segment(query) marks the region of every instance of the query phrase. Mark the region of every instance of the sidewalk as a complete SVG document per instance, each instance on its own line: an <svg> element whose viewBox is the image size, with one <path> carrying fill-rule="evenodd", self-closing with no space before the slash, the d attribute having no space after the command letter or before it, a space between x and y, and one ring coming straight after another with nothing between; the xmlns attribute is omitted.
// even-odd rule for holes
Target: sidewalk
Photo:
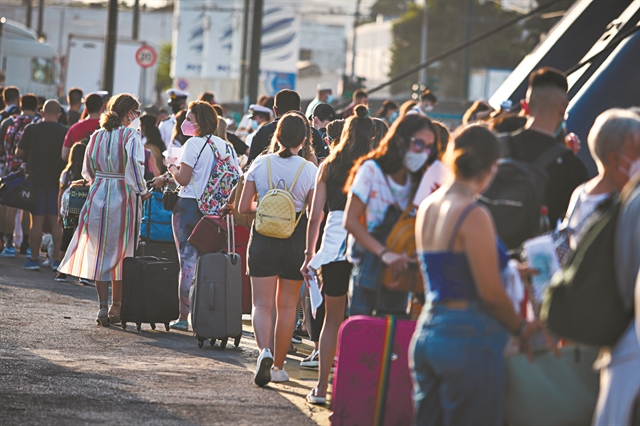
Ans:
<svg viewBox="0 0 640 426"><path fill-rule="evenodd" d="M243 320L243 337L237 349L231 340L225 350L205 344L201 350L191 332L166 332L162 326L153 331L145 323L139 333L131 323L125 331L118 327L96 327L95 318L98 309L95 289L74 283L59 283L54 281L54 273L46 268L36 271L22 271L23 255L13 259L0 259L0 398L0 423L4 425L23 424L58 424L71 425L93 423L122 424L217 424L221 423L262 424L328 425L329 409L307 404L304 398L316 381L318 371L299 369L299 362L314 348L308 339L298 346L298 355L287 357L286 369L292 380L284 384L271 384L263 389L253 385L253 374L258 353L249 320Z"/></svg>

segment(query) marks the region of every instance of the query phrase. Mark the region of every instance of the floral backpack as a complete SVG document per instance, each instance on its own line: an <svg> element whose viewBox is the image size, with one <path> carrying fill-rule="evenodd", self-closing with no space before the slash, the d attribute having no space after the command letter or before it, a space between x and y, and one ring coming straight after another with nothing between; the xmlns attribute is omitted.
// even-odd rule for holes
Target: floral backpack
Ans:
<svg viewBox="0 0 640 426"><path fill-rule="evenodd" d="M234 152L228 143L225 144L227 156L224 160L220 156L216 145L208 138L206 143L210 146L213 151L215 159L211 173L206 185L202 194L197 200L199 208L203 215L218 215L221 207L227 202L232 190L238 182L240 175L238 170L233 166L232 161Z"/></svg>
<svg viewBox="0 0 640 426"><path fill-rule="evenodd" d="M9 126L5 135L3 143L4 143L5 155L3 159L6 168L5 172L11 172L19 169L23 163L23 160L16 158L15 155L16 148L27 125L33 123L39 123L42 119L38 116L33 117L24 115L13 115L13 124Z"/></svg>

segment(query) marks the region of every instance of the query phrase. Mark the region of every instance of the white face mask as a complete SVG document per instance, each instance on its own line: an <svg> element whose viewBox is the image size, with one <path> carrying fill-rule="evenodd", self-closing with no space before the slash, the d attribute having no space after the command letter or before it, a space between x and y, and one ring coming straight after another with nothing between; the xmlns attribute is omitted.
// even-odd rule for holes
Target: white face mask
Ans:
<svg viewBox="0 0 640 426"><path fill-rule="evenodd" d="M424 113L425 112L429 112L433 110L433 105L428 105L423 108Z"/></svg>
<svg viewBox="0 0 640 426"><path fill-rule="evenodd" d="M128 127L132 128L136 130L140 130L140 119L141 118L137 117L133 120L132 120L128 126Z"/></svg>
<svg viewBox="0 0 640 426"><path fill-rule="evenodd" d="M622 169L624 168L619 167L620 172L627 176L629 178L633 177L635 174L640 172L640 157L633 161L631 161L625 154L624 157L625 161L629 163L629 168L626 170Z"/></svg>
<svg viewBox="0 0 640 426"><path fill-rule="evenodd" d="M403 164L409 171L413 173L417 171L425 164L427 160L429 155L429 151L424 151L417 153L412 151L408 151L405 155L403 160Z"/></svg>

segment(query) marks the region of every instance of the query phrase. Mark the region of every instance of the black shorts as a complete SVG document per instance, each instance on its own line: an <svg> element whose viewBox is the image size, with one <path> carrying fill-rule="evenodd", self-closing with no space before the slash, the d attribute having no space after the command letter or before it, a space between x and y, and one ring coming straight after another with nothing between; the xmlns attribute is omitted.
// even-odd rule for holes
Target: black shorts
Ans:
<svg viewBox="0 0 640 426"><path fill-rule="evenodd" d="M320 273L320 279L322 283L322 291L325 295L333 297L338 297L346 295L348 292L350 277L352 268L352 264L347 261L336 261L321 266Z"/></svg>
<svg viewBox="0 0 640 426"><path fill-rule="evenodd" d="M269 237L259 234L252 226L247 252L247 275L254 277L266 277L277 276L284 279L295 280L304 280L300 270L304 262L304 252L306 245L306 237L307 219L303 214L293 234L288 239L281 239Z"/></svg>

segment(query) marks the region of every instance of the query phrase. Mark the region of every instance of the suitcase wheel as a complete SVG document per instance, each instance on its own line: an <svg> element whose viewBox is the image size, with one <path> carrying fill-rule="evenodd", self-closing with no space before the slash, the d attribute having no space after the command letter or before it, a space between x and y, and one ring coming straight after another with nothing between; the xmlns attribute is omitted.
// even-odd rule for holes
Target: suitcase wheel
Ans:
<svg viewBox="0 0 640 426"><path fill-rule="evenodd" d="M122 321L121 324L122 329L125 330L126 330L127 326L126 322Z"/></svg>
<svg viewBox="0 0 640 426"><path fill-rule="evenodd" d="M229 338L225 338L220 340L220 346L219 344L220 349L225 349L227 345L228 339Z"/></svg>
<svg viewBox="0 0 640 426"><path fill-rule="evenodd" d="M164 323L165 328L168 333L170 330L170 325L167 321L167 323Z"/></svg>
<svg viewBox="0 0 640 426"><path fill-rule="evenodd" d="M210 341L210 345L213 347L215 345L216 339L211 339Z"/></svg>
<svg viewBox="0 0 640 426"><path fill-rule="evenodd" d="M136 327L137 331L141 331L141 323L136 323Z"/></svg>
<svg viewBox="0 0 640 426"><path fill-rule="evenodd" d="M152 330L155 330L156 328L156 324L154 323L150 323L150 326Z"/></svg>
<svg viewBox="0 0 640 426"><path fill-rule="evenodd" d="M236 348L239 347L240 342L242 335L238 335L240 336L235 337L234 341L234 345Z"/></svg>
<svg viewBox="0 0 640 426"><path fill-rule="evenodd" d="M203 347L204 339L198 339L198 347L201 348Z"/></svg>

